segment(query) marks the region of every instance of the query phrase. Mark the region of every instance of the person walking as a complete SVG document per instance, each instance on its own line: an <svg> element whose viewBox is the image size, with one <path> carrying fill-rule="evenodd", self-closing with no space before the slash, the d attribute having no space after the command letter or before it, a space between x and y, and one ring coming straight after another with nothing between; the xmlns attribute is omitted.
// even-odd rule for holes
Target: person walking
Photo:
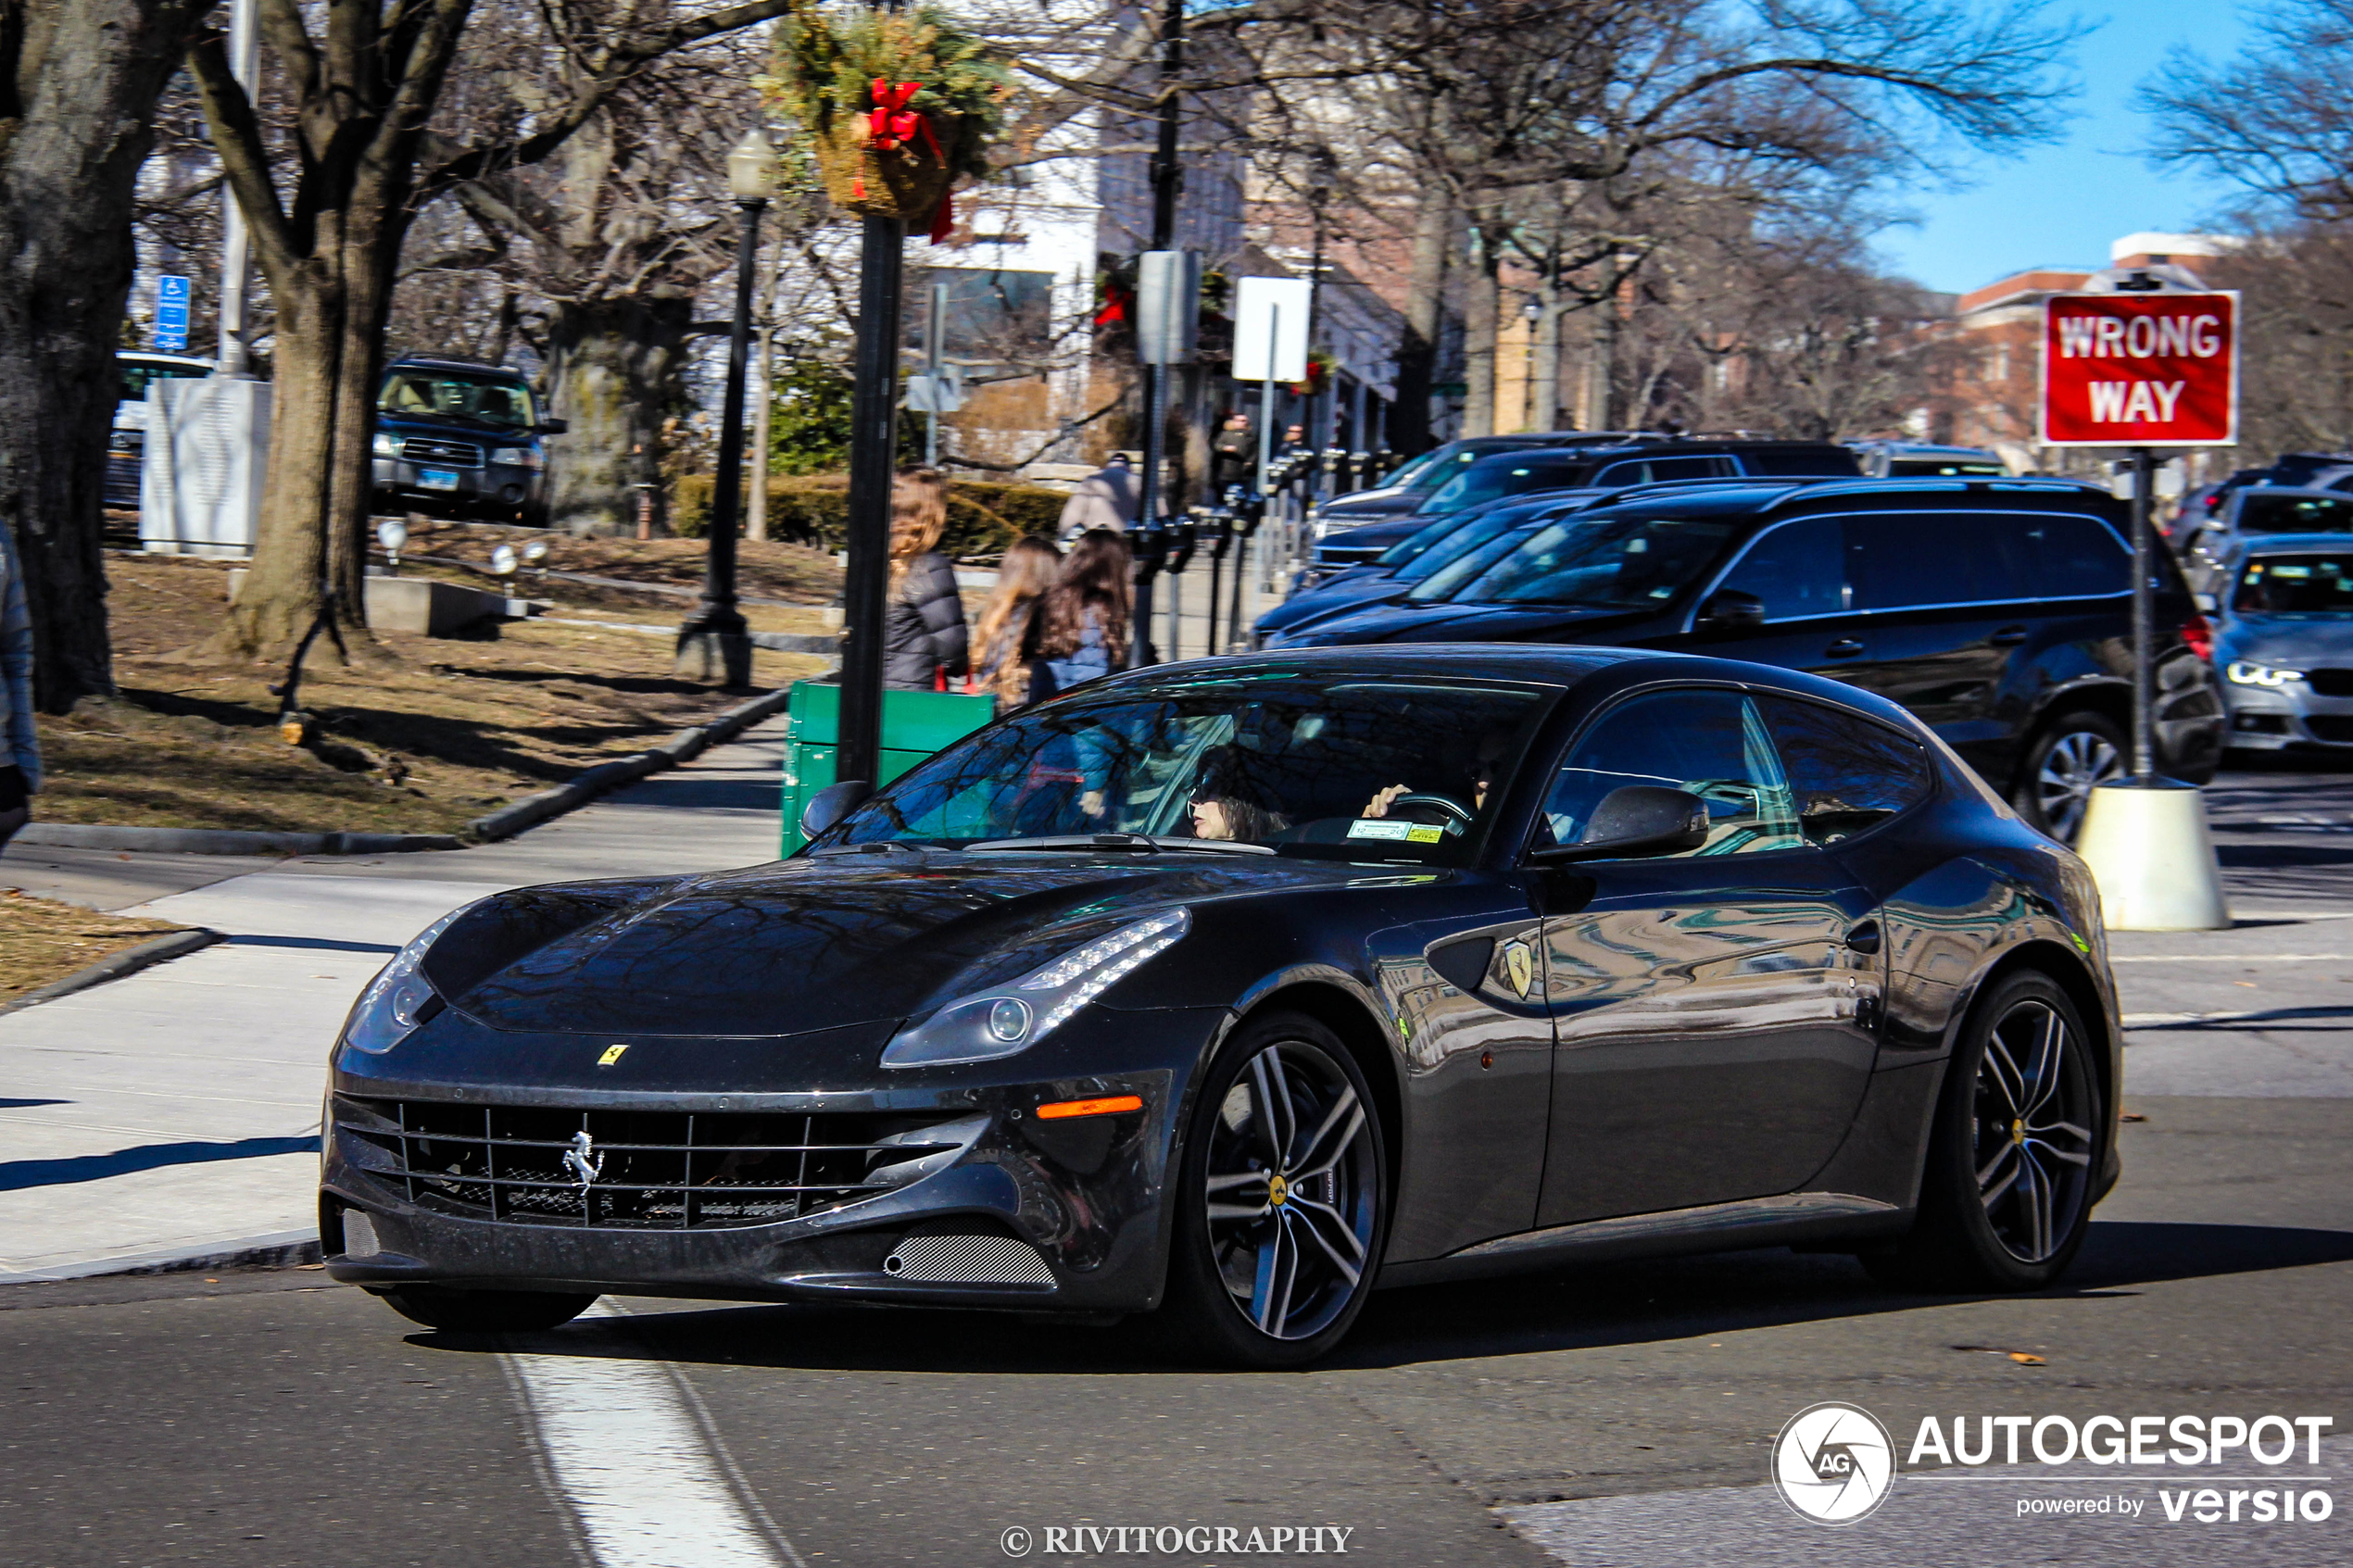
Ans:
<svg viewBox="0 0 2353 1568"><path fill-rule="evenodd" d="M33 700L34 639L21 571L6 527L0 526L0 848L30 822L30 799L41 785L42 771Z"/></svg>
<svg viewBox="0 0 2353 1568"><path fill-rule="evenodd" d="M1124 453L1114 453L1098 471L1082 481L1065 504L1059 520L1058 533L1066 544L1094 528L1123 532L1135 526L1140 511L1139 484Z"/></svg>
<svg viewBox="0 0 2353 1568"><path fill-rule="evenodd" d="M1249 414L1241 408L1232 410L1213 442L1214 487L1221 496L1228 484L1249 484L1254 476L1258 456L1256 427Z"/></svg>
<svg viewBox="0 0 2353 1568"><path fill-rule="evenodd" d="M1056 580L1039 601L1036 652L1050 690L1035 693L1039 699L1126 667L1132 607L1132 558L1124 535L1105 528L1087 532L1063 560Z"/></svg>
<svg viewBox="0 0 2353 1568"><path fill-rule="evenodd" d="M1000 713L1011 711L1033 702L1038 606L1057 578L1063 557L1056 544L1041 535L1029 533L1009 546L1000 566L998 587L977 622L978 682L983 691L995 696Z"/></svg>
<svg viewBox="0 0 2353 1568"><path fill-rule="evenodd" d="M936 549L945 532L947 484L942 475L933 469L903 470L893 483L889 577L884 624L885 687L904 690L938 690L943 677L962 677L967 671L969 633L951 563Z"/></svg>

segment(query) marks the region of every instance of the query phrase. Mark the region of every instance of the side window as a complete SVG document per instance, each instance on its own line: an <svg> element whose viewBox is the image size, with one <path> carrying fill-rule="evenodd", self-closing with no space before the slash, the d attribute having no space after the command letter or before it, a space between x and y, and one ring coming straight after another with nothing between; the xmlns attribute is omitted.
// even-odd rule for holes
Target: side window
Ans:
<svg viewBox="0 0 2353 1568"><path fill-rule="evenodd" d="M1630 460L1609 465L1596 473L1591 483L1597 487L1621 486L1648 483L1651 477L1652 465L1646 460Z"/></svg>
<svg viewBox="0 0 2353 1568"><path fill-rule="evenodd" d="M1962 520L1952 514L1857 517L1847 520L1846 533L1856 609L1881 611L1976 600L1971 547L1976 542L1957 526Z"/></svg>
<svg viewBox="0 0 2353 1568"><path fill-rule="evenodd" d="M1712 822L1707 843L1686 855L1716 856L1803 847L1795 801L1765 721L1753 700L1738 692L1695 689L1643 695L1609 710L1577 741L1556 777L1543 810L1555 843L1578 843L1601 802L1616 788L1636 784L1681 788L1704 798Z"/></svg>
<svg viewBox="0 0 2353 1568"><path fill-rule="evenodd" d="M1759 699L1796 802L1804 835L1810 844L1827 845L1866 831L1925 798L1931 786L1931 766L1920 745L1892 728L1818 704L1768 696Z"/></svg>
<svg viewBox="0 0 2353 1568"><path fill-rule="evenodd" d="M1840 613L1849 608L1842 528L1837 518L1804 519L1780 525L1757 537L1724 580L1721 587L1753 595L1762 602L1767 621Z"/></svg>
<svg viewBox="0 0 2353 1568"><path fill-rule="evenodd" d="M1655 483L1733 476L1740 471L1731 459L1719 457L1687 457L1668 458L1655 458L1648 461L1649 480Z"/></svg>
<svg viewBox="0 0 2353 1568"><path fill-rule="evenodd" d="M2057 598L2104 596L2131 592L2131 557L2117 533L2098 519L2088 517L2046 516L2026 519L2034 561L2032 580L2038 596Z"/></svg>

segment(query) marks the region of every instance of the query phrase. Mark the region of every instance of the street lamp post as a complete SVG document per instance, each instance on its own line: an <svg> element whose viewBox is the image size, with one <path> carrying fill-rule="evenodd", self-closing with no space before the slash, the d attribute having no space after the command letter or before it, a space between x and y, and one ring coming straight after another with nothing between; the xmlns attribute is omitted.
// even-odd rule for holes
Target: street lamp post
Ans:
<svg viewBox="0 0 2353 1568"><path fill-rule="evenodd" d="M728 154L728 184L741 212L736 299L723 409L715 488L708 521L706 574L700 601L678 631L678 652L682 668L693 668L705 679L717 665L726 687L736 690L750 684L750 646L748 628L737 606L736 547L744 445L744 423L752 295L757 268L759 219L775 190L778 177L775 155L763 130L755 128Z"/></svg>
<svg viewBox="0 0 2353 1568"><path fill-rule="evenodd" d="M845 631L837 728L836 780L879 783L890 505L896 458L898 379L905 232L902 219L872 215L864 216L855 353L844 604Z"/></svg>

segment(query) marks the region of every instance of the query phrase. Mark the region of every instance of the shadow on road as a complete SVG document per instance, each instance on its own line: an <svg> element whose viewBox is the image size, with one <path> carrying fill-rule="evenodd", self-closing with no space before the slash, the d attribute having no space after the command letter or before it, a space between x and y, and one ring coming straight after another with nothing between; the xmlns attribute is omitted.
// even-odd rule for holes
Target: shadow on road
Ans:
<svg viewBox="0 0 2353 1568"><path fill-rule="evenodd" d="M1404 1288L1378 1294L1346 1343L1317 1370L1359 1369L1667 1340L1796 1323L1853 1318L1973 1298L1898 1294L1873 1284L1851 1257L1770 1250L1603 1265L1517 1279ZM547 1334L494 1338L445 1333L413 1334L411 1344L469 1354L509 1348L531 1353L812 1370L1059 1374L1169 1371L1187 1360L1149 1317L1100 1330L988 1312L758 1305L665 1308L647 1305L626 1318L591 1318ZM2283 1270L2353 1260L2353 1232L2218 1224L2095 1223L2078 1261L2053 1298L2096 1298L2162 1281Z"/></svg>

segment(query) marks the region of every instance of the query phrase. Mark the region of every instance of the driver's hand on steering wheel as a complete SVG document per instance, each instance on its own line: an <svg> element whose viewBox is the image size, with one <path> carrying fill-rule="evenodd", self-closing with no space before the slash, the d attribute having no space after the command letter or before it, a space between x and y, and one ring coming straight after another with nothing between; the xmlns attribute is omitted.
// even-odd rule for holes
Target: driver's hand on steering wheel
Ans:
<svg viewBox="0 0 2353 1568"><path fill-rule="evenodd" d="M1384 818L1388 813L1389 809L1399 797L1412 792L1410 785L1400 784L1378 790L1360 813L1361 818L1371 819Z"/></svg>

